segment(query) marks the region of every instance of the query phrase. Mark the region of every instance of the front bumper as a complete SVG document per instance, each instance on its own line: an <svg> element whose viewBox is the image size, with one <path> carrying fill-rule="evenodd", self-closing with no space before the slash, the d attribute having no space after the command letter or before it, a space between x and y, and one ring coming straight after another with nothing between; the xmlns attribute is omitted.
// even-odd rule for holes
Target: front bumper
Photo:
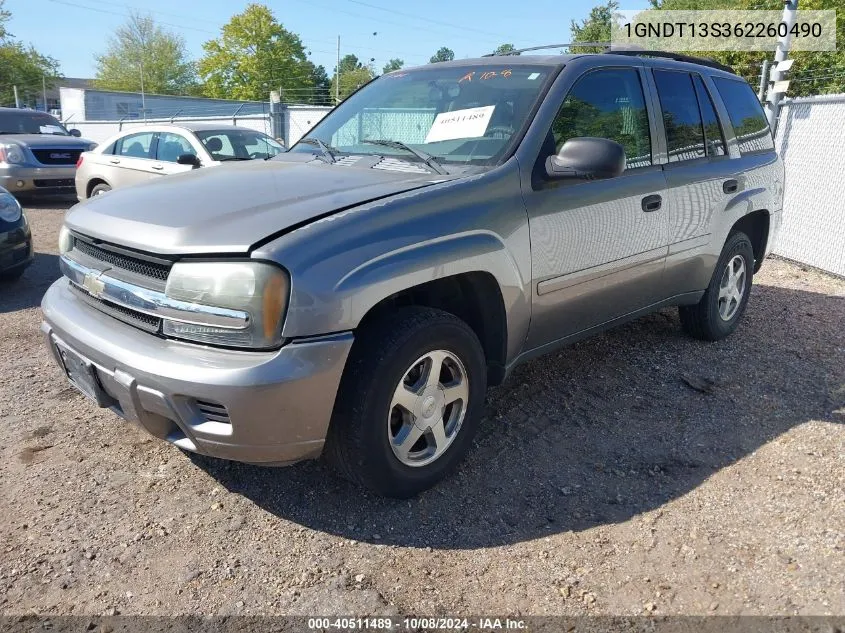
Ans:
<svg viewBox="0 0 845 633"><path fill-rule="evenodd" d="M217 349L160 338L125 324L83 303L70 289L68 280L62 277L49 288L41 304L45 320L42 327L48 345L60 366L64 367L56 347L57 342L91 364L102 396L101 403L155 436L190 451L236 461L280 465L319 456L325 440L340 379L353 338L350 332L287 345L272 352L251 352ZM215 405L211 419L206 415L210 404Z"/></svg>
<svg viewBox="0 0 845 633"><path fill-rule="evenodd" d="M76 169L75 165L47 166L39 166L8 164L3 164L0 168L0 186L5 187L11 194L62 193L75 193L75 175Z"/></svg>
<svg viewBox="0 0 845 633"><path fill-rule="evenodd" d="M3 272L26 267L32 262L34 256L31 235L29 229L25 226L4 232L0 232L0 272Z"/></svg>

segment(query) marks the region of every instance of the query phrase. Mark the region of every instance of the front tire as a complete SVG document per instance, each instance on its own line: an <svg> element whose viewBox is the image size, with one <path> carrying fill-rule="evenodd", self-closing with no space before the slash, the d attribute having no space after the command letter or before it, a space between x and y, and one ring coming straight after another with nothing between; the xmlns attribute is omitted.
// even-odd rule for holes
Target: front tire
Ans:
<svg viewBox="0 0 845 633"><path fill-rule="evenodd" d="M111 191L111 186L105 183L101 183L93 187L91 191L90 197L92 198L106 193Z"/></svg>
<svg viewBox="0 0 845 633"><path fill-rule="evenodd" d="M727 337L735 330L746 309L752 286L754 263L754 257L752 245L747 235L741 232L734 232L728 238L719 259L707 290L699 303L693 306L679 306L680 319L683 329L692 337L703 340L714 341Z"/></svg>
<svg viewBox="0 0 845 633"><path fill-rule="evenodd" d="M450 472L468 451L482 415L486 386L486 363L482 347L476 335L466 323L447 312L425 307L400 308L366 326L358 334L345 370L326 443L326 457L341 475L383 496L407 499L433 486Z"/></svg>

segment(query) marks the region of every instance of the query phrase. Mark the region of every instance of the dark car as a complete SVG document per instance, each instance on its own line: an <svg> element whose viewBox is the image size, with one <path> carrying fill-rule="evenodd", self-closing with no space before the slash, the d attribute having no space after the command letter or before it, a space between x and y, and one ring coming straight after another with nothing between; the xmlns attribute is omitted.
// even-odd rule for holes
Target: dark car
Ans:
<svg viewBox="0 0 845 633"><path fill-rule="evenodd" d="M13 281L20 277L33 258L33 252L31 232L27 220L19 203L8 191L0 187L0 281Z"/></svg>

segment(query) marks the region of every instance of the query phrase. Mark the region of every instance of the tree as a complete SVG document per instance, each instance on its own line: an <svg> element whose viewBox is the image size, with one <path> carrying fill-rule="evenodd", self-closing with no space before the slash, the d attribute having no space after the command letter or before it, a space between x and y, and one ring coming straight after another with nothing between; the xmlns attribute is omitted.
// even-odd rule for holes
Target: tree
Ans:
<svg viewBox="0 0 845 633"><path fill-rule="evenodd" d="M516 49L514 45L509 43L504 43L506 44L502 44L496 48L493 54L498 56L499 55L505 55L512 54Z"/></svg>
<svg viewBox="0 0 845 633"><path fill-rule="evenodd" d="M205 53L198 63L199 72L205 83L204 92L206 96L213 97L246 100L266 100L271 90L280 89L286 99L300 102L315 98L315 67L307 58L305 49L299 36L284 28L268 7L260 4L249 4L243 12L234 16L222 28L221 37L203 43Z"/></svg>
<svg viewBox="0 0 845 633"><path fill-rule="evenodd" d="M788 93L791 97L845 92L845 16L845 0L801 0L800 10L836 9L836 34L837 50L828 52L795 51L788 55L795 61L786 78L791 80ZM764 9L780 12L784 6L781 0L721 0L650 0L652 8L660 10L708 10L731 9L737 10ZM772 51L709 51L704 53L688 52L692 55L704 55L731 66L756 88L759 83L763 59L773 59L774 47L772 42Z"/></svg>
<svg viewBox="0 0 845 633"><path fill-rule="evenodd" d="M450 49L446 47L441 47L430 59L430 63L434 63L454 60L454 52Z"/></svg>
<svg viewBox="0 0 845 633"><path fill-rule="evenodd" d="M604 4L592 8L588 17L579 24L575 20L571 20L571 42L610 42L614 14L618 11L619 5L618 0L609 0ZM574 48L578 53L593 52L603 52L604 48L600 47L580 46Z"/></svg>
<svg viewBox="0 0 845 633"><path fill-rule="evenodd" d="M12 15L4 9L4 1L0 0L0 106L15 106L13 86L17 86L20 100L27 105L35 105L36 96L41 96L44 80L49 88L59 76L59 65L55 59L41 54L31 45L26 45L13 39L12 35L6 30L6 23Z"/></svg>
<svg viewBox="0 0 845 633"><path fill-rule="evenodd" d="M340 100L344 99L361 86L373 79L374 73L370 67L365 65L354 55L348 54L342 58L336 73L332 80L331 91L334 96L339 76L340 94Z"/></svg>
<svg viewBox="0 0 845 633"><path fill-rule="evenodd" d="M383 67L383 75L400 69L404 66L404 61L395 57L394 59L390 59L388 63Z"/></svg>
<svg viewBox="0 0 845 633"><path fill-rule="evenodd" d="M196 67L187 57L185 42L180 35L166 31L155 23L152 17L133 13L125 24L117 29L113 37L109 40L105 54L96 56L97 67L95 85L101 89L139 92L142 88L145 92L161 94L175 94L196 93Z"/></svg>
<svg viewBox="0 0 845 633"><path fill-rule="evenodd" d="M332 83L327 74L325 68L321 65L314 67L312 63L311 77L313 85L313 90L310 97L305 100L309 103L316 105L333 105L333 100L331 90Z"/></svg>

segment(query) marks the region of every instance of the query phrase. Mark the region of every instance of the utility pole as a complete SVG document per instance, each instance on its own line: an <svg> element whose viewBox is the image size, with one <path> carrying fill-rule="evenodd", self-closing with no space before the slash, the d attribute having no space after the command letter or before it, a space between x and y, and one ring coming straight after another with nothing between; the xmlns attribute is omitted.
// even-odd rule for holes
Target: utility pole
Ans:
<svg viewBox="0 0 845 633"><path fill-rule="evenodd" d="M770 80L773 84L765 107L770 128L774 132L778 116L779 104L787 88L780 89L783 85L777 85L782 79L786 69L782 63L787 59L791 37L791 31L796 19L796 12L798 8L798 0L785 0L783 14L781 20L786 26L784 36L779 37L775 52L774 63Z"/></svg>
<svg viewBox="0 0 845 633"><path fill-rule="evenodd" d="M768 79L770 64L770 60L765 59L762 64L761 75L758 93L758 100L762 103L766 95L766 88L768 84Z"/></svg>
<svg viewBox="0 0 845 633"><path fill-rule="evenodd" d="M338 34L337 41L337 61L335 83L336 81L335 97L336 105L340 101L339 97L340 81L340 37Z"/></svg>
<svg viewBox="0 0 845 633"><path fill-rule="evenodd" d="M143 56L140 60L140 83L142 103L142 110L145 120L146 118L145 96L144 87L144 77L143 60Z"/></svg>
<svg viewBox="0 0 845 633"><path fill-rule="evenodd" d="M17 86L15 85L14 84L13 89L15 102L15 106L16 108L20 108L20 103Z"/></svg>
<svg viewBox="0 0 845 633"><path fill-rule="evenodd" d="M47 100L46 77L47 76L42 75L42 85L43 93L44 107L44 111L47 112L49 111Z"/></svg>

